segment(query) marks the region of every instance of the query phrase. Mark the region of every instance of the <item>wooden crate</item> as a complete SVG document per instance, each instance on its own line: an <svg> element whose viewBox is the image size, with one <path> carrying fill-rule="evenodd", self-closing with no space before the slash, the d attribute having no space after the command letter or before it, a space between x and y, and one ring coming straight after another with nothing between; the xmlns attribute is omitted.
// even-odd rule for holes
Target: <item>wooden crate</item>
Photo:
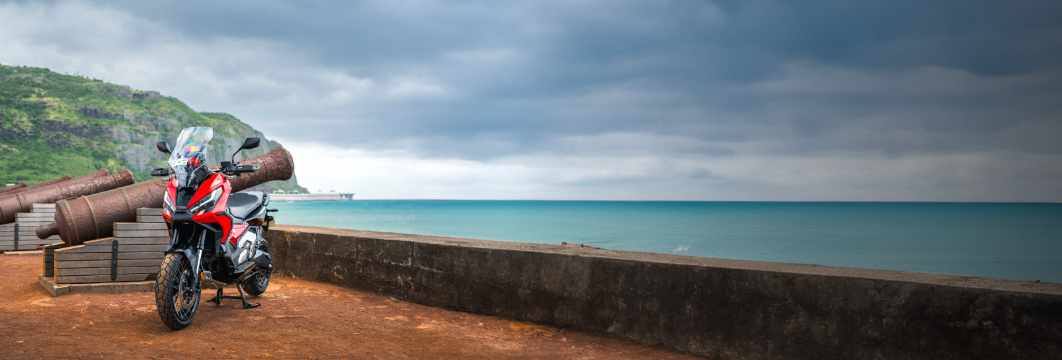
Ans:
<svg viewBox="0 0 1062 360"><path fill-rule="evenodd" d="M48 245L62 242L58 236L53 236L46 239L39 239L36 235L36 230L40 226L54 222L54 217L55 209L54 204L33 204L30 212L16 214L16 221L10 224L0 225L0 251L23 250L36 250Z"/></svg>
<svg viewBox="0 0 1062 360"><path fill-rule="evenodd" d="M10 251L15 250L15 233L16 223L11 223L7 224L0 225L0 251Z"/></svg>
<svg viewBox="0 0 1062 360"><path fill-rule="evenodd" d="M89 241L81 245L54 250L53 262L55 283L63 284L140 281L153 279L159 270L160 263L169 244L168 231L157 209L139 209L138 219L144 222L114 224L114 237Z"/></svg>
<svg viewBox="0 0 1062 360"><path fill-rule="evenodd" d="M141 208L137 210L137 223L165 223L161 215L161 209L155 208Z"/></svg>

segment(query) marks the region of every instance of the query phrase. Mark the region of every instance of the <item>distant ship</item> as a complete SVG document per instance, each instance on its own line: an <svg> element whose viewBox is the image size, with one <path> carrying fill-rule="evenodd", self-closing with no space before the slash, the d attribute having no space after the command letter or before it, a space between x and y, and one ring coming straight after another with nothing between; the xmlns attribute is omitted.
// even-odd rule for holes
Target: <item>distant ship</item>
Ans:
<svg viewBox="0 0 1062 360"><path fill-rule="evenodd" d="M278 201L339 201L352 200L354 193L293 193L275 192L270 195L271 200Z"/></svg>

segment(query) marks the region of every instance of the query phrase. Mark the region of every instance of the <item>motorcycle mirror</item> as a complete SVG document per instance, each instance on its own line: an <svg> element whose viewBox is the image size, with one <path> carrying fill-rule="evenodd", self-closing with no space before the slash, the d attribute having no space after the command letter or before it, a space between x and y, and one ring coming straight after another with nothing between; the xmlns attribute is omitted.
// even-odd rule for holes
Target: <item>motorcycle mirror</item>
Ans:
<svg viewBox="0 0 1062 360"><path fill-rule="evenodd" d="M240 149L252 149L257 148L260 144L260 138L258 137L249 137L244 140L244 141Z"/></svg>
<svg viewBox="0 0 1062 360"><path fill-rule="evenodd" d="M163 153L170 154L171 150L167 142L163 141L159 141L156 145L156 147L159 151Z"/></svg>
<svg viewBox="0 0 1062 360"><path fill-rule="evenodd" d="M154 176L169 176L170 172L170 170L165 168L157 168L152 170L151 175Z"/></svg>
<svg viewBox="0 0 1062 360"><path fill-rule="evenodd" d="M232 154L231 159L233 163L236 163L236 156L241 150L248 149L252 149L257 148L260 144L260 137L247 137L244 141L240 148L238 149Z"/></svg>

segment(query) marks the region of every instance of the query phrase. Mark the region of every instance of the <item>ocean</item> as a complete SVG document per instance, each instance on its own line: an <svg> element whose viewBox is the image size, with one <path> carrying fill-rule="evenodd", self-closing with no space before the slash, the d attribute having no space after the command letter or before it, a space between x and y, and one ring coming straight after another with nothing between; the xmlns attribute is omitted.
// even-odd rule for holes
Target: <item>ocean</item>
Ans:
<svg viewBox="0 0 1062 360"><path fill-rule="evenodd" d="M273 202L278 223L553 244L566 242L619 250L627 250L697 256L927 272L1062 283L1062 204L1002 203L883 203L861 202L704 202L606 201L476 201L454 200L360 200L344 201Z"/></svg>

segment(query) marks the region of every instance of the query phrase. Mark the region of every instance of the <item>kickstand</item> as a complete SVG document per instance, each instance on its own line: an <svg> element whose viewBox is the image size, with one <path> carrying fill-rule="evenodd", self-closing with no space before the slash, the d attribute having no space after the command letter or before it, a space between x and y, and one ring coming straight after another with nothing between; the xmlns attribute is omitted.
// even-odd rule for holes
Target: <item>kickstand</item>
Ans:
<svg viewBox="0 0 1062 360"><path fill-rule="evenodd" d="M223 292L223 288L218 288L215 298L210 301L214 302L219 307L222 299L237 299L241 300L242 305L244 309L248 309L255 308L261 305L257 303L251 303L247 301L245 293L239 285L235 286L240 294L240 296L224 296Z"/></svg>
<svg viewBox="0 0 1062 360"><path fill-rule="evenodd" d="M244 309L247 309L259 307L261 305L258 303L251 303L247 301L247 297L242 288L240 285L235 286L240 294L240 298Z"/></svg>

